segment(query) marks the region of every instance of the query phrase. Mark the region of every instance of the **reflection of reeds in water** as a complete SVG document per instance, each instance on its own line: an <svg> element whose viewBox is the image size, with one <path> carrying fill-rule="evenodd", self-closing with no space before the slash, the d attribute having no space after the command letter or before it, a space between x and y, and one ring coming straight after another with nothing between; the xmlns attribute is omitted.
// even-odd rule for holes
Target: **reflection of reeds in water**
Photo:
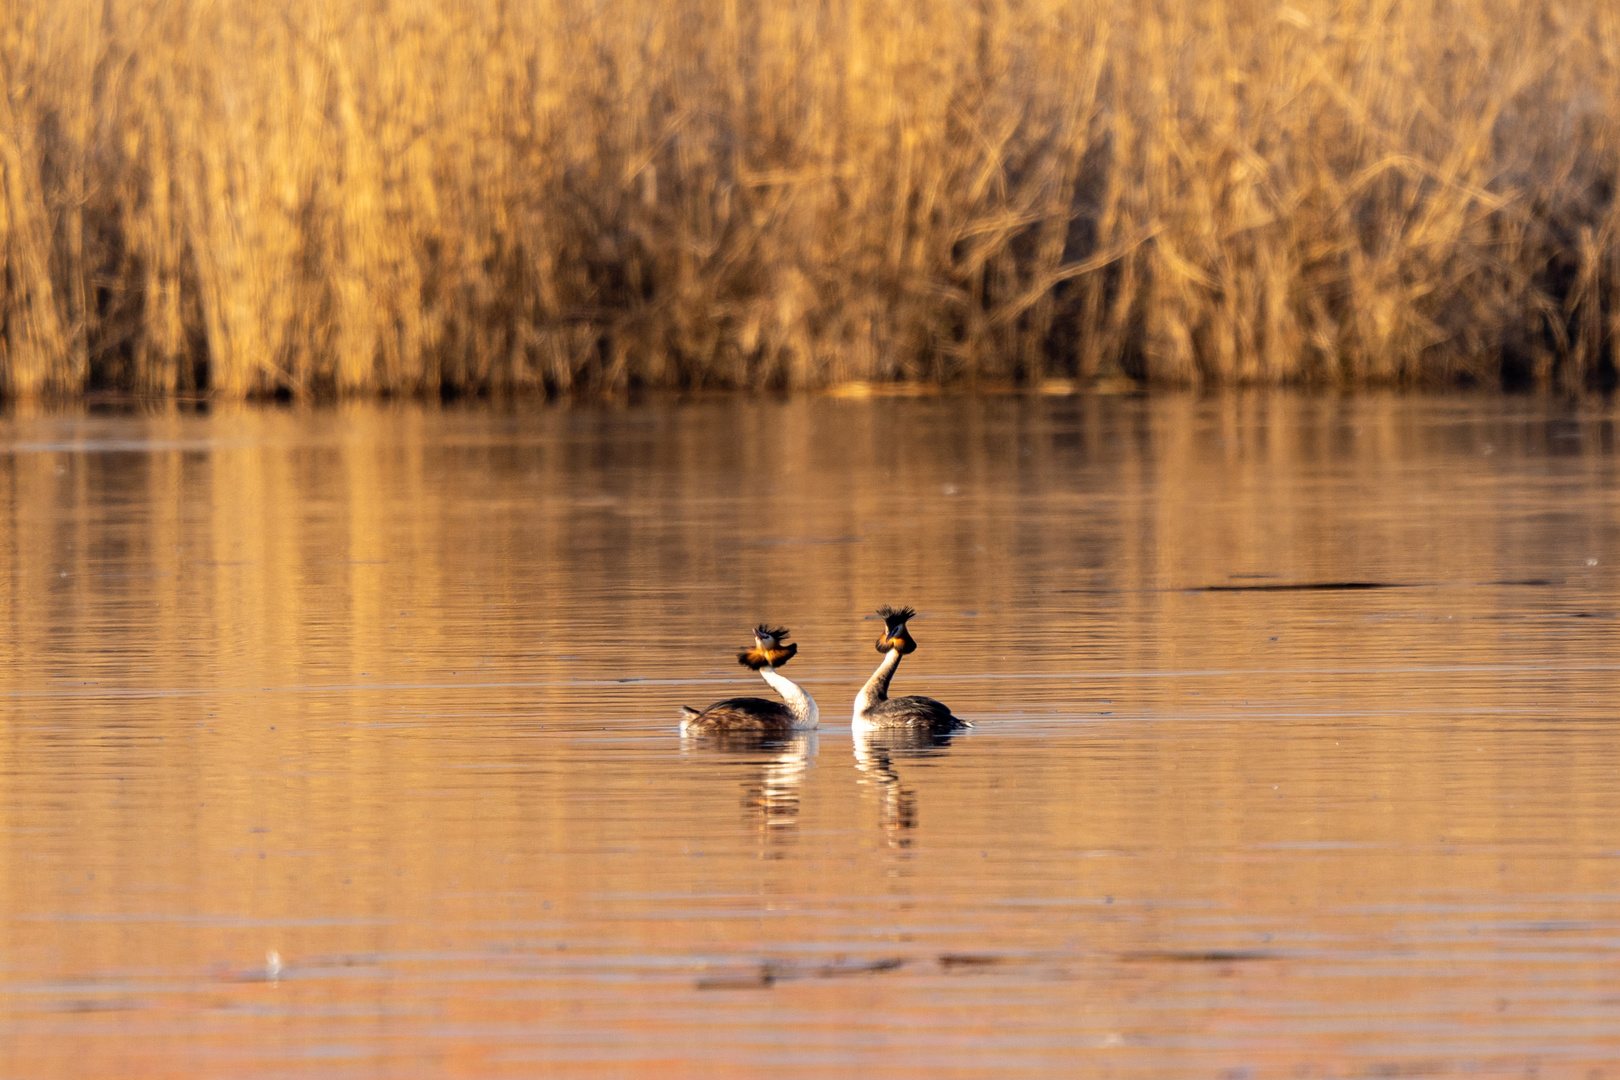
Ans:
<svg viewBox="0 0 1620 1080"><path fill-rule="evenodd" d="M857 769L863 774L860 782L874 786L880 795L881 807L880 819L886 841L891 847L908 848L912 842L911 832L919 825L916 790L903 786L896 759L919 758L934 756L944 751L954 738L954 733L936 733L921 729L900 728L873 732L854 731L853 746Z"/></svg>
<svg viewBox="0 0 1620 1080"><path fill-rule="evenodd" d="M798 826L801 802L801 791L809 763L817 753L817 734L811 731L787 736L772 736L754 732L735 732L681 736L683 749L696 752L707 752L744 758L746 769L742 787L742 804L750 817L757 821L767 839L773 841L784 839Z"/></svg>
<svg viewBox="0 0 1620 1080"><path fill-rule="evenodd" d="M1516 376L1577 385L1610 362L1620 298L1619 69L1612 56L1620 15L1600 0L1548 5L1505 0L1348 4L1317 0L1110 0L739 5L718 0L606 0L601 4L335 0L190 5L174 0L18 0L0 21L0 364L10 393L106 386L164 392L205 386L219 393L561 389L639 385L816 385L850 380L1089 379L1117 374L1166 382L1382 381Z"/></svg>
<svg viewBox="0 0 1620 1080"><path fill-rule="evenodd" d="M921 935L900 977L1032 978L1010 959L1046 948L1072 957L1076 924L1093 962L1041 982L1074 1017L1122 995L1150 1003L1226 966L1272 987L1254 927L1287 926L1302 956L1345 939L1374 961L1309 991L1293 1018L1338 1001L1352 1023L1386 1006L1390 988L1418 1004L1457 993L1456 960L1488 974L1502 952L1447 953L1482 916L1458 890L1497 892L1506 918L1546 918L1551 895L1601 933L1615 885L1612 678L1598 666L1613 648L1614 409L1543 402L1260 394L1206 398L959 398L867 404L763 400L533 415L351 404L331 412L160 408L143 417L15 417L0 485L11 513L0 544L7 656L0 762L0 907L42 919L0 919L0 955L66 985L97 971L205 973L219 960L247 976L273 945L295 975L313 955L439 956L456 926L492 979L422 1001L466 1037L445 1044L478 1073L492 1009L511 998L501 926L552 926L625 954L737 957L759 979L819 974L820 953L778 950L812 921L841 949L876 895ZM761 764L694 749L688 770L671 768L675 705L715 676L750 685L722 646L727 628L786 604L824 682L860 679L876 657L860 613L898 594L922 607L929 671L973 676L929 685L988 724L942 759L889 754L889 778L806 786L788 857L758 873L764 828L735 802ZM129 1075L127 1022L67 1044L49 1013L5 1044L13 1075ZM1024 1006L1003 984L1010 1011L939 1010L937 995L914 995L918 1039L996 1041ZM363 981L282 974L284 989L330 989L336 1006L269 1018L284 1041L324 1045ZM879 803L905 785L919 853L863 860L845 825L878 830ZM1188 592L1189 585L1355 579L1457 583L1441 590ZM512 1022L543 1033L580 982L571 975ZM1412 911L1440 936L1428 963L1378 951L1413 934ZM1253 1023L1238 995L1213 988L1228 1009L1191 1018L1210 1032ZM1290 1052L1235 1051L1231 1064L1283 1076L1299 1064ZM415 1009L384 1015L377 1035L397 1046L416 1031ZM762 477L755 453L715 454L715 447L762 447L793 471ZM187 920L201 911L266 919L217 932ZM1568 583L1539 590L1463 585L1545 575ZM679 893L720 918L684 919L658 899ZM980 907L917 902L959 895L963 881L983 883ZM1567 926L1505 939L1535 956ZM1554 957L1525 977L1563 986L1571 971ZM1501 1023L1489 974L1477 981L1485 1024ZM216 1013L218 988L195 980L195 1016ZM651 1055L669 1027L667 1010L645 1014ZM1613 980L1601 954L1583 969L1599 996ZM1054 746L1047 705L1076 721ZM602 984L643 1001L645 978ZM863 991L805 982L831 1002ZM318 692L378 680L397 689ZM1106 1013L1094 1035L1131 1028Z"/></svg>

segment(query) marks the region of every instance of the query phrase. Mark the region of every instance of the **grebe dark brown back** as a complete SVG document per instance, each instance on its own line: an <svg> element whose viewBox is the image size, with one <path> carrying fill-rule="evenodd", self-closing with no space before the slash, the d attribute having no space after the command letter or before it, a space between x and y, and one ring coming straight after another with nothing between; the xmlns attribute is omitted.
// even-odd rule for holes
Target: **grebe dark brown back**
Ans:
<svg viewBox="0 0 1620 1080"><path fill-rule="evenodd" d="M729 732L783 733L816 729L819 709L811 696L800 686L777 673L776 669L797 654L797 644L787 644L788 630L760 625L753 630L754 646L738 653L738 663L758 672L783 698L786 704L755 697L731 698L716 702L701 711L683 705L682 734L711 734Z"/></svg>
<svg viewBox="0 0 1620 1080"><path fill-rule="evenodd" d="M905 625L915 614L914 609L882 607L877 613L885 622L885 630L876 643L877 650L885 657L856 699L851 727L857 732L899 728L915 728L938 732L947 732L972 725L954 716L944 704L928 697L913 695L890 699L887 695L888 687L902 657L917 648Z"/></svg>

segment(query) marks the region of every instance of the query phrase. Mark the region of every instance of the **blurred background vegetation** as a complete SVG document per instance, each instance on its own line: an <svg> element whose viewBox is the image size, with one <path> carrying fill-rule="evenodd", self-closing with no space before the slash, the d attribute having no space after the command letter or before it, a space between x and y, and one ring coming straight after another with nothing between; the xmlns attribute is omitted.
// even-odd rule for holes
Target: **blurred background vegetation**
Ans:
<svg viewBox="0 0 1620 1080"><path fill-rule="evenodd" d="M1606 0L320 0L10 0L0 20L0 371L10 397L101 389L160 394L501 393L663 387L817 387L856 380L996 384L1465 384L1582 388L1614 381L1620 297L1620 7Z"/></svg>

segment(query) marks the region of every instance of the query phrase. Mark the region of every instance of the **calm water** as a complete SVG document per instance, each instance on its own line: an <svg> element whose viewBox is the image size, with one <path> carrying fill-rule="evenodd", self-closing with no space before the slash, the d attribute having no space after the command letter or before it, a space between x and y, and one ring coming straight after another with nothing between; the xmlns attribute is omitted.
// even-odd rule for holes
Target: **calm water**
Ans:
<svg viewBox="0 0 1620 1080"><path fill-rule="evenodd" d="M5 417L0 424L0 625L10 658L0 678L0 1076L400 1078L581 1076L1190 1077L1620 1076L1620 625L1620 484L1612 407L1528 399L1259 397L718 401L491 411L398 408ZM802 648L791 668L823 706L817 736L770 745L681 743L677 707L768 689L731 659L759 619L787 624ZM880 603L920 609L895 690L938 696L977 726L944 745L855 744L849 702L874 663Z"/></svg>

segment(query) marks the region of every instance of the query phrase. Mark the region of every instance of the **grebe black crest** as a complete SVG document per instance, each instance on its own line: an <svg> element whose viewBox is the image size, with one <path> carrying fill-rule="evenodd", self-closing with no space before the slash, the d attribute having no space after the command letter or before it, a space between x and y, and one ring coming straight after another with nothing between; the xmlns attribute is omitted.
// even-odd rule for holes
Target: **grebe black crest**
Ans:
<svg viewBox="0 0 1620 1080"><path fill-rule="evenodd" d="M856 732L901 728L914 728L937 732L947 732L972 725L954 716L947 706L933 699L916 695L889 699L888 688L902 656L910 654L918 647L907 629L907 622L916 615L911 607L895 608L886 606L877 611L886 626L876 644L877 649L885 657L856 699L852 726Z"/></svg>
<svg viewBox="0 0 1620 1080"><path fill-rule="evenodd" d="M682 734L693 735L748 732L776 734L815 729L818 722L818 710L815 702L803 688L776 672L775 668L797 655L797 644L786 644L787 629L762 624L753 630L754 646L736 653L739 663L759 673L785 700L781 703L757 697L729 698L699 710L683 705Z"/></svg>
<svg viewBox="0 0 1620 1080"><path fill-rule="evenodd" d="M780 667L796 655L798 644L787 644L788 630L780 627L772 628L762 624L753 631L755 638L755 645L737 653L737 659L742 665L756 671L766 667Z"/></svg>
<svg viewBox="0 0 1620 1080"><path fill-rule="evenodd" d="M892 648L898 649L903 656L916 650L916 644L909 634L906 624L917 613L910 607L895 608L884 606L876 613L885 621L885 630L876 643L876 649L880 654L886 653Z"/></svg>

